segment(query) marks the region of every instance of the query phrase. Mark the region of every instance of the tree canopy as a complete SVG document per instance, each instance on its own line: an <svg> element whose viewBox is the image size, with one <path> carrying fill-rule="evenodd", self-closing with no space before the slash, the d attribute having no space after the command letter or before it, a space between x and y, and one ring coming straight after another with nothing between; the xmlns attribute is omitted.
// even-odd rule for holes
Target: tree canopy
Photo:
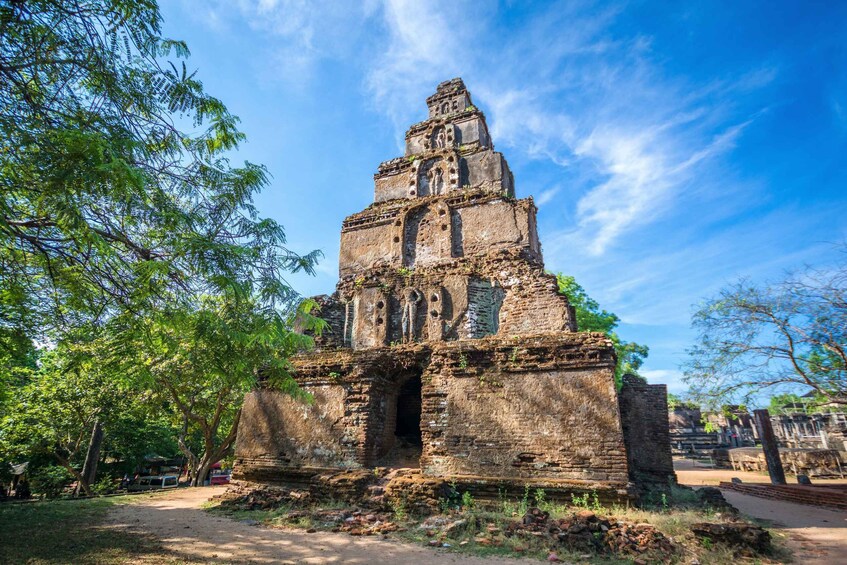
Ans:
<svg viewBox="0 0 847 565"><path fill-rule="evenodd" d="M720 291L717 296L705 302L694 315L693 326L699 332L697 345L691 349L686 371L686 379L695 394L706 400L743 400L760 393L814 393L824 402L847 406L847 260L847 248L843 248L840 264L826 270L807 267L772 284L758 285L742 280Z"/></svg>
<svg viewBox="0 0 847 565"><path fill-rule="evenodd" d="M287 357L312 341L292 330L295 316L301 328L319 331L323 323L309 313L315 304L300 299L284 277L301 269L311 274L320 252L297 253L288 248L282 226L260 215L252 200L271 180L263 165L233 161L244 136L224 103L206 92L196 73L187 67L188 49L183 42L161 37L161 15L156 0L29 0L0 3L0 370L0 450L7 462L51 457L88 491L88 477L79 468L96 460L101 441L119 458L137 458L153 447L132 430L143 424L158 438L167 427L197 475L230 452L244 393L262 376L287 393L298 393L287 371Z"/></svg>
<svg viewBox="0 0 847 565"><path fill-rule="evenodd" d="M128 309L136 311L164 299L190 301L203 294L235 293L258 296L263 303L288 302L295 296L281 275L288 270L311 270L318 252L301 256L286 248L284 231L275 221L259 218L251 198L269 181L265 167L247 162L235 167L228 156L245 137L222 102L205 92L195 73L187 70L187 45L160 36L161 20L157 4L150 0L33 0L0 5L0 219L0 328L24 328L34 335L47 329L75 325Z"/></svg>
<svg viewBox="0 0 847 565"><path fill-rule="evenodd" d="M601 308L598 302L590 297L581 285L577 283L574 277L559 273L557 279L559 292L567 296L570 303L576 310L576 319L578 331L602 332L606 334L613 343L617 355L616 380L620 384L623 374L630 374L641 377L637 372L650 352L648 347L634 342L623 341L615 331L620 321L618 316Z"/></svg>

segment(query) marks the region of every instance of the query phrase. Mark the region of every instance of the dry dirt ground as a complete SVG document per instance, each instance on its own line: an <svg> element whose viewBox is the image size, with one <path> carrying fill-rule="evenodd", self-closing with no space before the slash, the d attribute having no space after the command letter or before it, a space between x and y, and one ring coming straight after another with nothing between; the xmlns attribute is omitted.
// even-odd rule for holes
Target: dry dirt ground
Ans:
<svg viewBox="0 0 847 565"><path fill-rule="evenodd" d="M302 530L258 527L230 519L212 515L201 509L201 505L212 496L222 493L226 487L206 487L181 489L150 497L136 503L113 507L107 518L108 527L157 538L173 560L206 563L296 564L360 564L479 565L497 563L512 565L539 564L538 560L483 558L461 556L440 550L395 541L363 537L354 537L340 533L317 532L309 534Z"/></svg>
<svg viewBox="0 0 847 565"><path fill-rule="evenodd" d="M765 499L724 490L725 499L746 515L768 521L771 527L787 535L789 545L793 550L796 563L804 565L847 565L847 513L810 506ZM692 461L674 461L679 483L691 486L716 485L721 481L728 481L734 476L746 482L768 482L768 477L764 474L692 466ZM845 483L844 478L829 481L814 479L814 483L822 484L828 482ZM795 481L794 477L789 477L789 481Z"/></svg>
<svg viewBox="0 0 847 565"><path fill-rule="evenodd" d="M518 565L539 564L537 560L472 557L396 541L325 532L307 533L302 530L258 527L205 512L200 506L212 496L222 493L225 487L206 487L173 491L147 497L132 504L117 506L110 510L107 520L108 527L157 539L172 560L177 562L224 563L352 564L384 564L407 563L441 565L479 565L493 563ZM787 535L797 563L805 565L847 565L847 513L759 498L727 491L725 497L744 514L771 522L770 526ZM767 478L758 474L706 469L702 467L691 468L689 462L678 462L677 474L680 482L691 486L712 485L735 476L747 481L764 482Z"/></svg>

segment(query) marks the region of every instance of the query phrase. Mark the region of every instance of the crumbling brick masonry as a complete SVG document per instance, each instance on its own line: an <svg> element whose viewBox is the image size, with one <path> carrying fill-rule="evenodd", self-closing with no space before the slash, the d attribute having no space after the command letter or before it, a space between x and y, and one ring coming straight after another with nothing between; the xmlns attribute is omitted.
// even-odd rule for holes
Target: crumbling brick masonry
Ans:
<svg viewBox="0 0 847 565"><path fill-rule="evenodd" d="M374 204L343 221L338 282L334 295L317 297L329 330L316 339L317 350L295 357L296 379L315 399L309 404L263 387L247 395L238 434L236 479L261 483L304 484L331 470L389 467L417 467L424 478L454 481L477 493L493 495L531 485L556 491L595 490L608 497L622 497L632 490L614 377L615 355L609 340L602 334L576 332L575 314L566 297L558 293L555 277L545 272L536 227L536 209L531 198L515 200L513 176L504 157L494 150L484 117L459 78L441 84L428 100L429 118L406 132L406 155L381 164L375 176ZM667 449L666 433L653 447Z"/></svg>

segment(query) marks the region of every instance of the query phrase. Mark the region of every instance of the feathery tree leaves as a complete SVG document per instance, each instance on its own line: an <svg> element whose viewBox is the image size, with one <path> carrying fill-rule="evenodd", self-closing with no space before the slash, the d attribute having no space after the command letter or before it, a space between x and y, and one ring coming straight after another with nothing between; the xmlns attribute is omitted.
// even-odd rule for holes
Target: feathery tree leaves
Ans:
<svg viewBox="0 0 847 565"><path fill-rule="evenodd" d="M243 394L262 372L284 391L297 392L287 372L286 357L311 341L291 330L293 317L305 321L304 328L320 330L322 323L311 315L312 301L300 302L284 275L301 270L311 273L319 252L300 255L287 248L282 226L259 215L252 199L270 180L264 166L229 160L245 137L223 103L209 94L185 62L186 44L161 37L161 18L156 0L25 0L0 3L0 378L13 384L0 438L7 462L47 452L79 480L78 462L96 420L104 426L107 445L126 422L110 418L111 408L120 406L137 421L146 406L175 418L183 452L193 459L196 477L231 449ZM56 347L36 368L33 356L33 340ZM130 390L141 403L126 407L115 394L126 396Z"/></svg>
<svg viewBox="0 0 847 565"><path fill-rule="evenodd" d="M617 362L615 374L616 383L621 384L623 375L630 374L639 377L638 370L648 355L649 347L632 342L623 341L614 330L618 325L620 321L617 315L601 309L598 303L587 294L583 287L577 283L574 277L560 273L556 275L559 293L567 296L570 304L575 308L577 327L578 331L595 332L605 333L613 343L617 357Z"/></svg>
<svg viewBox="0 0 847 565"><path fill-rule="evenodd" d="M236 119L219 100L209 95L182 59L188 55L186 44L160 37L161 17L155 0L30 0L0 3L0 328L23 328L31 337L51 327L70 327L126 310L137 311L161 299L192 301L200 295L225 293L256 296L264 304L288 304L295 296L282 276L286 271L311 270L318 252L301 256L286 248L284 231L276 222L259 218L251 198L269 181L266 168L248 162L235 167L227 156L244 138Z"/></svg>
<svg viewBox="0 0 847 565"><path fill-rule="evenodd" d="M293 395L303 395L290 373L288 357L312 345L312 338L289 330L294 324L293 316L305 328L313 330L321 328L323 321L313 317L306 307L286 316L273 308L264 308L252 301L209 297L200 302L197 309L164 309L145 316L124 316L113 320L104 333L104 340L115 374L125 374L135 385L153 393L157 402L173 416L173 425L181 430L178 437L179 447L189 462L193 484L203 480L212 465L232 453L239 422L244 395L260 378L275 388Z"/></svg>
<svg viewBox="0 0 847 565"><path fill-rule="evenodd" d="M686 380L700 400L711 401L747 399L760 392L814 392L824 402L847 405L847 262L844 255L840 264L829 271L807 268L773 285L758 286L742 281L723 289L716 297L706 302L694 315L693 326L699 331L698 344L689 351L690 356L686 370Z"/></svg>

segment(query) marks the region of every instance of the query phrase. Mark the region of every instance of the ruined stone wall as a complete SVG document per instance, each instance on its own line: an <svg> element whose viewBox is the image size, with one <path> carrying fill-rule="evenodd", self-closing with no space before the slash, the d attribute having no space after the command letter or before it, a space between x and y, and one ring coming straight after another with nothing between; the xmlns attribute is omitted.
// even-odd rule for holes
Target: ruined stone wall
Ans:
<svg viewBox="0 0 847 565"><path fill-rule="evenodd" d="M411 203L402 202L382 205L348 217L341 232L340 277L356 276L370 269L386 266L412 268L440 263L449 263L459 258L485 254L501 249L524 249L528 257L540 262L541 249L537 233L535 218L536 209L531 199L517 200L477 191L462 193L446 197L421 198Z"/></svg>
<svg viewBox="0 0 847 565"><path fill-rule="evenodd" d="M421 462L425 474L438 477L469 476L509 479L541 479L626 484L627 466L613 382L614 352L602 334L575 333L556 336L532 336L519 340L488 338L472 341L388 347L358 351L343 350L311 353L294 359L296 380L313 396L312 402L297 400L274 390L262 389L250 393L245 400L236 454L240 477L249 479L266 468L346 468L378 465L394 446L398 392L409 379L419 375L422 383L420 428L423 447Z"/></svg>
<svg viewBox="0 0 847 565"><path fill-rule="evenodd" d="M340 385L306 387L305 391L313 396L313 401L299 400L278 391L267 389L258 389L248 393L244 401L241 419L239 423L237 453L239 458L254 460L267 460L283 466L345 467L357 465L351 452L343 447L345 430L342 424L345 409L344 404L347 394Z"/></svg>
<svg viewBox="0 0 847 565"><path fill-rule="evenodd" d="M669 480L675 481L669 433L667 395L667 385L649 385L630 375L625 375L623 385L618 396L631 477L634 482L643 483L645 480L667 485Z"/></svg>
<svg viewBox="0 0 847 565"><path fill-rule="evenodd" d="M428 476L454 476L471 475L509 479L523 478L627 483L627 465L614 388L614 356L604 338L598 334L571 334L562 339L550 336L523 339L519 341L492 339L439 345L433 351L431 363L424 374L422 428L425 448L422 458L422 470Z"/></svg>
<svg viewBox="0 0 847 565"><path fill-rule="evenodd" d="M489 255L472 257L452 264L439 264L407 271L388 268L369 270L365 276L348 279L339 284L338 298L353 305L337 307L354 314L345 324L354 328L352 340L345 343L355 348L383 346L409 341L404 337L401 314L407 289L414 289L419 293L416 308L413 341L474 339L490 335L512 336L542 332L575 331L575 315L565 296L559 294L555 277L545 273L541 265L521 258L519 250L495 251Z"/></svg>
<svg viewBox="0 0 847 565"><path fill-rule="evenodd" d="M321 295L313 297L317 305L317 310L312 313L326 322L326 326L320 335L315 335L311 332L305 332L314 337L316 349L333 348L341 347L345 345L345 326L347 315L347 307L337 299L337 295ZM299 322L295 327L296 331L302 331Z"/></svg>

